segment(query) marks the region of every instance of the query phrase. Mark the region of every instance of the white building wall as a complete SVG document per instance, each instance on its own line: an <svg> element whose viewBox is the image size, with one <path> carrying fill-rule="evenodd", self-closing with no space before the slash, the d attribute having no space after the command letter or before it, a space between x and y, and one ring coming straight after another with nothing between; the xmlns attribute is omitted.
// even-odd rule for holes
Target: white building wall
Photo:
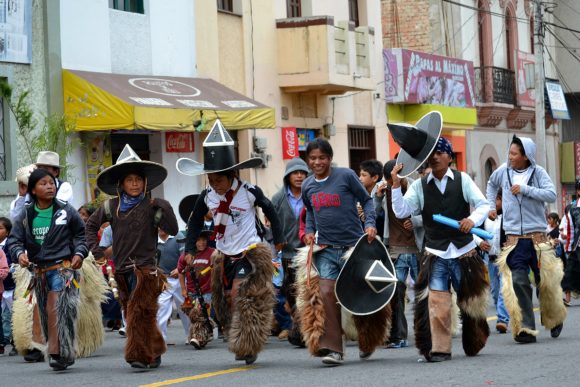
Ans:
<svg viewBox="0 0 580 387"><path fill-rule="evenodd" d="M148 10L146 7L146 15L109 9L110 21L109 27L110 31L111 61L111 67L112 73L127 74L137 74L148 75L152 73L152 53L150 29ZM155 53L158 55L164 55L161 53Z"/></svg>
<svg viewBox="0 0 580 387"><path fill-rule="evenodd" d="M506 37L505 32L504 18L499 16L492 15L491 14L492 33L493 55L493 65L497 67L507 68L506 47L505 48ZM503 9L501 9L498 2L492 2L491 7L491 12L503 15L504 13Z"/></svg>

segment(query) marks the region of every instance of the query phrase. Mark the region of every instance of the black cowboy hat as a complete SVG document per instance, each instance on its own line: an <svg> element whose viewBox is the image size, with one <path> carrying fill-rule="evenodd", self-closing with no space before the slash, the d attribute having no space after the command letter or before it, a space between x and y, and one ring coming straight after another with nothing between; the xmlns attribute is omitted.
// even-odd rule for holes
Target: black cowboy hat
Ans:
<svg viewBox="0 0 580 387"><path fill-rule="evenodd" d="M341 270L336 282L335 291L338 302L347 310L354 315L367 315L377 312L389 303L395 292L397 280L395 274L395 269L385 246L376 238L369 244L366 233L359 239L346 263Z"/></svg>
<svg viewBox="0 0 580 387"><path fill-rule="evenodd" d="M167 176L167 169L162 165L154 162L141 160L130 146L126 144L123 150L117 159L116 163L102 171L97 177L97 186L103 192L109 195L117 195L123 178L132 173L142 176L146 179L146 191L150 191L163 183Z"/></svg>
<svg viewBox="0 0 580 387"><path fill-rule="evenodd" d="M188 176L196 176L204 174L214 173L240 169L261 167L263 160L258 157L248 159L239 163L235 163L235 154L234 141L218 119L214 124L203 144L204 160L203 164L188 158L181 158L177 160L176 165L177 171Z"/></svg>
<svg viewBox="0 0 580 387"><path fill-rule="evenodd" d="M441 134L442 126L442 116L440 112L436 111L432 111L421 118L415 126L403 123L397 124L386 124L394 140L401 148L397 160L397 164L403 164L403 167L398 174L401 178L409 175L419 168L428 158L433 151Z"/></svg>
<svg viewBox="0 0 580 387"><path fill-rule="evenodd" d="M188 222L189 218L195 207L195 205L200 195L198 194L192 194L184 197L180 202L178 207L178 211L180 216L182 220L186 223ZM205 228L201 230L200 236L204 236L208 238L213 233L213 229Z"/></svg>

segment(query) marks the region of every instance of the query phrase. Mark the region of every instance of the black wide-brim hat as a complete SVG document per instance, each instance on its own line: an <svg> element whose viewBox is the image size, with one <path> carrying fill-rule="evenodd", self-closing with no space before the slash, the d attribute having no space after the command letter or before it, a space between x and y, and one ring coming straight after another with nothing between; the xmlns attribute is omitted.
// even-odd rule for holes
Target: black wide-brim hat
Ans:
<svg viewBox="0 0 580 387"><path fill-rule="evenodd" d="M395 269L385 246L376 238L369 244L366 233L359 239L346 263L341 270L336 282L335 291L338 302L347 310L354 315L368 315L379 311L389 303L395 293L397 280L395 274Z"/></svg>
<svg viewBox="0 0 580 387"><path fill-rule="evenodd" d="M178 207L178 211L180 216L183 221L187 224L190 216L194 209L197 201L200 195L198 194L192 194L184 197L180 202ZM198 236L209 238L212 234L214 230L208 229L203 229Z"/></svg>
<svg viewBox="0 0 580 387"><path fill-rule="evenodd" d="M397 175L401 177L407 177L425 163L433 151L441 134L442 128L442 114L437 111L433 111L423 116L416 124L415 126L407 124L386 124L394 140L401 148L396 161L398 165L403 163L403 167Z"/></svg>
<svg viewBox="0 0 580 387"><path fill-rule="evenodd" d="M188 176L198 176L204 174L216 173L225 171L261 167L264 161L258 157L251 158L242 162L235 163L235 145L234 141L222 124L218 118L203 143L204 162L203 164L188 158L179 158L176 163L176 168L178 172Z"/></svg>
<svg viewBox="0 0 580 387"><path fill-rule="evenodd" d="M122 180L128 175L132 173L136 174L145 178L146 182L145 191L148 192L162 184L168 174L167 169L162 165L154 162L141 160L127 143L125 147L118 158L116 163L102 171L97 177L96 184L101 191L109 195L118 195L121 189Z"/></svg>

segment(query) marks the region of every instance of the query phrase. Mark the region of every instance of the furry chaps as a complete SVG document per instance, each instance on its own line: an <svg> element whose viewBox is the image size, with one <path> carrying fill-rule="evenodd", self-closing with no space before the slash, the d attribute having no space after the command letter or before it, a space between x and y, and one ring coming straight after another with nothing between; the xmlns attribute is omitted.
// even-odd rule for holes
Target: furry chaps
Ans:
<svg viewBox="0 0 580 387"><path fill-rule="evenodd" d="M241 281L236 297L233 301L231 325L228 338L230 351L235 353L237 357L245 357L255 355L261 351L270 333L273 316L273 309L276 302L274 288L272 282L273 269L272 262L272 252L269 245L261 243L246 253L246 257L252 266L252 272Z"/></svg>

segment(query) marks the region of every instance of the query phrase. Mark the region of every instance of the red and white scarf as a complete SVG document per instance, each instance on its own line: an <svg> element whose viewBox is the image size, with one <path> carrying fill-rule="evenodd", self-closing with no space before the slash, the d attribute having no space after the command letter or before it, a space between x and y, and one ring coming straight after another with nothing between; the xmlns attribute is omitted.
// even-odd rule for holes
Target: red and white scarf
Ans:
<svg viewBox="0 0 580 387"><path fill-rule="evenodd" d="M223 238L225 233L226 227L230 217L230 206L232 202L234 197L241 185L241 184L236 178L232 183L232 187L226 192L225 196L225 200L221 200L214 216L214 229L213 233L211 237L212 240L219 240ZM234 190L234 185L236 187Z"/></svg>

